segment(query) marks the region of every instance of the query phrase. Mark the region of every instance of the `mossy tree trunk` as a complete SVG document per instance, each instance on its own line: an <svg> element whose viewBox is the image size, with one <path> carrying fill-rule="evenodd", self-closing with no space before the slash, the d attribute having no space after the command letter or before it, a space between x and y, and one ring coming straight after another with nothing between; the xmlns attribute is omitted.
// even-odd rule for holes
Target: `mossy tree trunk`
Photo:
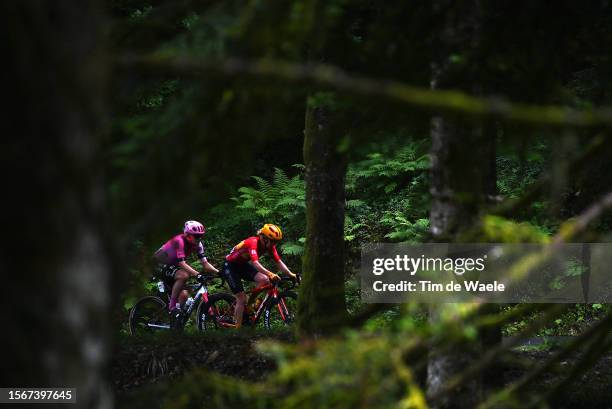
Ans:
<svg viewBox="0 0 612 409"><path fill-rule="evenodd" d="M485 131L488 127L451 115L433 117L431 129L432 150L430 227L434 241L451 242L459 240L462 233L473 226L494 185L491 161L495 144L491 132ZM432 59L432 89L461 89L472 94L481 94L481 88L470 60L478 52L480 19L480 6L477 0L454 5L447 1L441 0L431 4L443 27L435 41L435 53ZM481 347L481 343L450 339L453 347L443 352L433 350L429 357L427 379L427 394L430 399L440 393L448 381L461 372L478 357ZM483 399L482 377L477 376L452 392L431 402L432 408L473 408ZM431 322L439 321L442 315L458 315L456 305L452 304L431 305L429 312Z"/></svg>
<svg viewBox="0 0 612 409"><path fill-rule="evenodd" d="M3 382L4 386L77 388L77 408L106 408L112 406L112 397L106 377L109 354L109 321L111 254L106 226L104 188L101 177L102 164L101 139L105 125L106 60L102 51L102 10L95 0L50 0L44 1L22 0L15 2L2 2L0 9L0 31L5 42L5 97L10 102L5 111L5 139L1 155L6 192L2 215L4 232L9 236L0 261L4 279L3 288L5 355L3 366L10 378Z"/></svg>
<svg viewBox="0 0 612 409"><path fill-rule="evenodd" d="M431 186L432 202L430 215L432 236L436 242L453 242L467 229L472 228L488 197L487 186L491 185L487 178L487 161L490 157L491 141L487 140L488 135L482 132L482 128L455 118L435 117L432 126L432 182ZM469 366L477 357L483 345L491 346L499 342L499 329L489 328L478 341L468 342L456 342L451 349L443 353L434 352L429 360L427 385L428 395L433 396L443 387L446 382ZM448 399L435 402L431 407L440 408L473 408L482 398L482 378L476 377L454 393ZM432 305L429 311L431 321L439 320L443 311L456 309L454 304Z"/></svg>
<svg viewBox="0 0 612 409"><path fill-rule="evenodd" d="M344 293L344 226L345 204L345 180L347 165L346 154L339 152L337 144L340 139L337 128L334 124L337 118L331 108L325 103L308 103L306 111L304 145L303 151L306 170L305 176L306 190L306 242L302 268L303 280L300 290L298 309L298 332L306 336L316 336L333 332L346 320L347 314Z"/></svg>

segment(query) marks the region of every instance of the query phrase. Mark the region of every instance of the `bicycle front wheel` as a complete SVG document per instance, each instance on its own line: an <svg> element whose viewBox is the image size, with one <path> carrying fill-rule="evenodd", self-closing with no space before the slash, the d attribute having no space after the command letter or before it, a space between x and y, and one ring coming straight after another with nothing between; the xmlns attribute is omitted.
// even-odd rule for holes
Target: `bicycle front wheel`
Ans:
<svg viewBox="0 0 612 409"><path fill-rule="evenodd" d="M226 328L234 326L235 297L228 293L216 293L209 296L208 301L200 303L197 310L197 318L196 318L198 330L202 331L206 331Z"/></svg>
<svg viewBox="0 0 612 409"><path fill-rule="evenodd" d="M285 327L292 324L295 318L295 312L297 309L297 295L292 291L287 291L279 294L278 298L269 300L264 312L264 325L266 329L277 329Z"/></svg>
<svg viewBox="0 0 612 409"><path fill-rule="evenodd" d="M171 318L167 310L167 304L161 298L153 296L148 296L139 300L130 311L129 320L130 335L140 335L146 333L150 333L157 330L166 330L171 328Z"/></svg>

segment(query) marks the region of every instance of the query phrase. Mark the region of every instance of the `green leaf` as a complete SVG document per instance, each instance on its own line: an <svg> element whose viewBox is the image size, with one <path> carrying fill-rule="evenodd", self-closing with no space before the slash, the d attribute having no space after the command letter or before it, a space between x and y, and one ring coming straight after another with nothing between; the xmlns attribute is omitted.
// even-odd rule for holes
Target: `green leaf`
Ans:
<svg viewBox="0 0 612 409"><path fill-rule="evenodd" d="M294 255L298 256L304 253L304 248L302 245L292 242L288 242L284 244L283 243L282 250L281 248L282 253L289 255Z"/></svg>
<svg viewBox="0 0 612 409"><path fill-rule="evenodd" d="M129 297L125 299L124 304L124 308L125 310L129 310L133 307L136 302L136 297Z"/></svg>
<svg viewBox="0 0 612 409"><path fill-rule="evenodd" d="M388 184L387 184L384 189L385 193L389 193L393 191L397 186L397 183L393 182Z"/></svg>

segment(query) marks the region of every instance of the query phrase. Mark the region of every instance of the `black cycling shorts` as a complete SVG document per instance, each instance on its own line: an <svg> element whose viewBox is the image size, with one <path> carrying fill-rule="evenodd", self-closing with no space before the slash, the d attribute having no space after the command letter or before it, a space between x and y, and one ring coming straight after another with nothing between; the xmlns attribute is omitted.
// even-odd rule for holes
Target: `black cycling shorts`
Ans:
<svg viewBox="0 0 612 409"><path fill-rule="evenodd" d="M173 265L159 264L157 271L157 277L163 281L167 285L173 286L175 279L176 272L181 269L177 265Z"/></svg>
<svg viewBox="0 0 612 409"><path fill-rule="evenodd" d="M230 288L234 294L244 292L244 288L242 282L243 279L251 281L255 281L255 276L257 272L256 268L249 263L238 263L225 261L223 268L222 273Z"/></svg>

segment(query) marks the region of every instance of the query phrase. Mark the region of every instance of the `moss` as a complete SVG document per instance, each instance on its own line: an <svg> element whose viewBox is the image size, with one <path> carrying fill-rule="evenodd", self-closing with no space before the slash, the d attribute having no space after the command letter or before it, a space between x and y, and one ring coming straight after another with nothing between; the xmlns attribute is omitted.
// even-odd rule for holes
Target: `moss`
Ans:
<svg viewBox="0 0 612 409"><path fill-rule="evenodd" d="M347 166L347 157L336 149L335 137L339 131L334 125L336 119L327 107L314 107L310 103L307 107L304 146L304 158L306 169L305 179L306 185L306 216L307 226L305 248L302 267L303 279L298 300L298 328L301 334L308 336L333 332L346 320L347 315L344 294L344 230L345 178Z"/></svg>
<svg viewBox="0 0 612 409"><path fill-rule="evenodd" d="M488 215L483 218L482 227L482 232L484 236L484 241L506 243L546 243L550 242L549 236L530 224L524 222L520 223L497 216Z"/></svg>

